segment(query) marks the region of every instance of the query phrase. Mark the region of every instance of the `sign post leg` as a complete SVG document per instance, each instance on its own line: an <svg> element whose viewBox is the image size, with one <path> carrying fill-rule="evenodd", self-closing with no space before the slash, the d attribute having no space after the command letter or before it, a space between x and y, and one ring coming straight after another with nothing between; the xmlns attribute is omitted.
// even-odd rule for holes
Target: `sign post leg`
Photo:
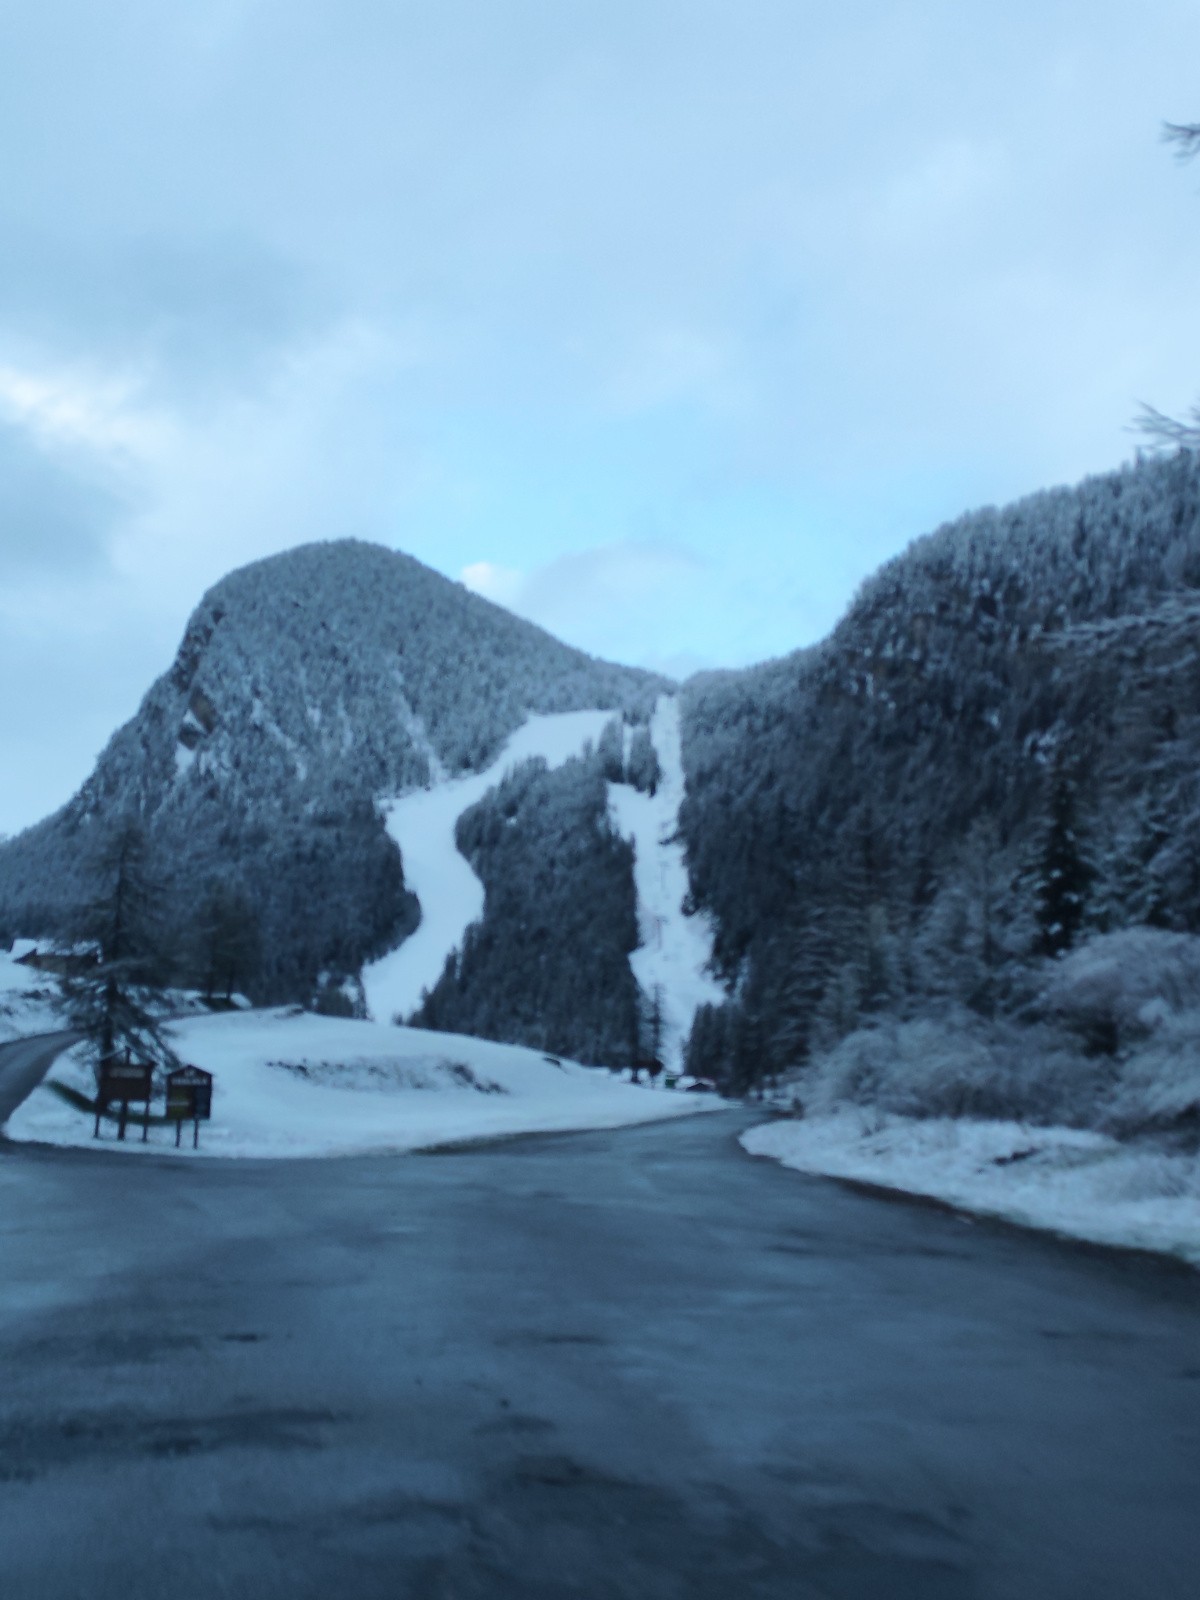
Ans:
<svg viewBox="0 0 1200 1600"><path fill-rule="evenodd" d="M94 1138L99 1138L100 1131L101 1111L101 1103L98 1092L95 1104L96 1108L95 1121L93 1135Z"/></svg>
<svg viewBox="0 0 1200 1600"><path fill-rule="evenodd" d="M181 1141L182 1118L176 1117L176 1130L175 1147L179 1149Z"/></svg>
<svg viewBox="0 0 1200 1600"><path fill-rule="evenodd" d="M148 1142L148 1134L150 1110L150 1103L148 1100L145 1105L143 1124L143 1134L142 1143Z"/></svg>
<svg viewBox="0 0 1200 1600"><path fill-rule="evenodd" d="M198 1142L200 1122L198 1117L194 1122L194 1141L193 1148L198 1150Z"/></svg>
<svg viewBox="0 0 1200 1600"><path fill-rule="evenodd" d="M126 1099L121 1102L121 1107L119 1119L118 1140L125 1141L127 1119L129 1103Z"/></svg>

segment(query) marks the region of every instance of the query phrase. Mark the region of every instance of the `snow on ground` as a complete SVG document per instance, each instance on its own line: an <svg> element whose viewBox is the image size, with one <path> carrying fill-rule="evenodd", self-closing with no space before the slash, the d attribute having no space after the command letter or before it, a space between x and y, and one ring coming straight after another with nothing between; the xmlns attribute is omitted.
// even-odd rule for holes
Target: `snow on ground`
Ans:
<svg viewBox="0 0 1200 1600"><path fill-rule="evenodd" d="M0 1043L34 1034L53 1031L63 1025L54 1003L57 997L57 985L53 975L21 963L17 958L38 949L36 942L31 940L18 940L9 952L0 951Z"/></svg>
<svg viewBox="0 0 1200 1600"><path fill-rule="evenodd" d="M280 1010L188 1018L171 1026L172 1039L182 1060L214 1073L212 1120L201 1127L200 1155L224 1157L309 1157L410 1150L452 1141L519 1133L617 1127L715 1109L716 1098L632 1085L608 1073L527 1049L462 1036ZM9 1120L5 1131L11 1139L74 1146L92 1146L93 1115L68 1103L52 1086L56 1080L90 1097L95 1088L89 1070L73 1051L59 1058L49 1075ZM152 1125L148 1145L142 1145L140 1124L132 1123L125 1144L118 1145L111 1124L104 1131L104 1149L175 1154L173 1128ZM180 1153L191 1155L189 1124Z"/></svg>
<svg viewBox="0 0 1200 1600"><path fill-rule="evenodd" d="M662 771L655 795L648 796L628 785L609 785L609 807L614 826L634 844L640 944L629 960L640 989L649 997L660 991L663 1023L662 1058L667 1071L680 1070L684 1046L697 1008L702 1003L721 1004L728 996L707 970L712 953L711 929L705 914L685 915L683 908L689 885L682 842L678 842L678 811L684 795L678 701L675 696L660 696L649 728Z"/></svg>
<svg viewBox="0 0 1200 1600"><path fill-rule="evenodd" d="M867 1181L905 1192L936 1197L968 1211L1103 1244L1141 1248L1172 1254L1200 1266L1200 1158L1116 1141L1098 1133L997 1122L942 1119L917 1120L856 1109L807 1119L783 1119L748 1130L740 1142L752 1154L772 1157L802 1172Z"/></svg>
<svg viewBox="0 0 1200 1600"><path fill-rule="evenodd" d="M420 1005L423 990L431 989L442 973L447 957L461 945L468 926L484 916L484 886L455 845L455 829L459 816L498 784L511 769L534 757L542 757L552 768L581 753L586 741L597 742L613 712L585 711L532 717L512 736L495 762L482 773L449 780L399 798L386 807L388 832L400 848L406 884L421 904L421 921L417 929L400 947L363 969L362 979L368 1007L375 1018L384 1022L409 1016Z"/></svg>

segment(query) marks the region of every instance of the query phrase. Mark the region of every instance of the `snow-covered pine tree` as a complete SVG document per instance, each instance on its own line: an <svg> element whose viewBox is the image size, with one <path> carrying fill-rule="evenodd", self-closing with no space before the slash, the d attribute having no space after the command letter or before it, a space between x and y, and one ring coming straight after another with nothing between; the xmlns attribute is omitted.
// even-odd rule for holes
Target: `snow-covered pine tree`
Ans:
<svg viewBox="0 0 1200 1600"><path fill-rule="evenodd" d="M208 1001L220 996L229 1003L236 988L245 988L254 977L260 956L261 944L257 911L244 891L224 879L216 878L210 882L197 917L196 975Z"/></svg>
<svg viewBox="0 0 1200 1600"><path fill-rule="evenodd" d="M162 1067L178 1065L154 1001L164 974L160 888L148 871L146 835L140 821L127 815L119 820L97 858L93 875L97 893L79 914L72 939L62 952L67 958L61 983L64 1006L71 1027L81 1033L98 1080L104 1062L124 1051Z"/></svg>
<svg viewBox="0 0 1200 1600"><path fill-rule="evenodd" d="M1072 947L1083 923L1088 891L1094 875L1081 847L1077 829L1077 784L1064 759L1056 762L1051 778L1049 812L1035 890L1040 953L1055 959Z"/></svg>
<svg viewBox="0 0 1200 1600"><path fill-rule="evenodd" d="M625 780L638 790L651 796L655 795L661 776L661 769L657 753L648 729L644 726L639 726L634 729L630 739L628 756L625 766Z"/></svg>

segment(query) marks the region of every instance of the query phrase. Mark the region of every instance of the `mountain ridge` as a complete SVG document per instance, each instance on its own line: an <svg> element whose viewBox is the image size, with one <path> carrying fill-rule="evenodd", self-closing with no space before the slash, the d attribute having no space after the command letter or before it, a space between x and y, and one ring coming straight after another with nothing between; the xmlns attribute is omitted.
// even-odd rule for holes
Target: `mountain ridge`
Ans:
<svg viewBox="0 0 1200 1600"><path fill-rule="evenodd" d="M397 852L386 834L377 804L442 775L481 769L529 714L602 708L645 721L667 679L595 660L399 552L348 539L304 545L235 570L210 589L193 612L173 661L146 693L136 714L113 735L88 779L60 811L0 846L0 916L15 932L59 932L87 890L88 859L112 818L133 814L149 831L177 922L215 880L238 879L245 894L265 909L263 994L270 998L296 998L325 972L341 977L403 935L415 920ZM327 925L302 938L297 925L314 917Z"/></svg>

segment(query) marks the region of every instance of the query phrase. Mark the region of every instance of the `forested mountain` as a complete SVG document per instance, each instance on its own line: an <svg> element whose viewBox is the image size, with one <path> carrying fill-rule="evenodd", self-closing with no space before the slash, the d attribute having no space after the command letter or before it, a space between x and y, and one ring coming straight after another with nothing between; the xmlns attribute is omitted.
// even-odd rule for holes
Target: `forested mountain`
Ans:
<svg viewBox="0 0 1200 1600"><path fill-rule="evenodd" d="M530 713L613 708L644 720L664 683L649 674L593 660L404 555L354 540L305 546L236 571L207 593L190 620L173 665L151 688L136 716L115 734L83 788L60 812L0 847L0 935L67 932L73 911L88 897L90 868L116 818L141 818L164 892L163 921L182 961L209 965L215 928L252 920L237 981L262 998L307 998L322 972L341 977L401 938L417 919L398 852L387 836L377 802L438 777L483 767Z"/></svg>
<svg viewBox="0 0 1200 1600"><path fill-rule="evenodd" d="M908 1059L896 1040L846 1055L842 1044L880 1027L955 1018L954 1060L974 1060L983 1104L996 1110L995 1028L1043 1024L1049 1003L1074 1016L1075 1042L1042 1038L1039 1061L1110 1057L1130 1020L1063 1000L1062 957L1098 935L1148 929L1122 956L1144 973L1169 958L1179 994L1192 993L1187 938L1200 934L1200 462L1185 452L964 518L917 542L869 581L822 645L746 671L700 675L683 690L684 802L679 817L695 905L710 916L729 1003L699 1012L689 1051L693 1068L737 1087L843 1051L843 1078L865 1099L878 1092L880 1062ZM627 964L638 935L630 845L612 828L605 785L626 782L652 795L661 775L646 720L664 681L588 658L402 555L351 541L305 547L235 572L203 598L173 664L110 744L81 792L55 816L0 848L0 935L68 932L112 827L140 818L162 894L163 952L201 982L303 1001L402 940L418 916L379 801L486 764L530 713L609 708L619 714L591 751L555 770L526 766L460 816L457 841L486 889L486 911L424 1001L423 1022L615 1062L630 1057L644 1006ZM1064 1114L1046 1085L1010 1111ZM1032 1047L1024 1034L1005 1060L1026 1061Z"/></svg>
<svg viewBox="0 0 1200 1600"><path fill-rule="evenodd" d="M1183 453L966 517L917 542L866 583L835 632L820 646L748 671L697 677L685 687L683 727L688 794L681 816L695 898L718 922L717 957L737 999L697 1018L692 1063L738 1080L792 1066L874 1018L913 1015L938 1003L985 1017L1028 1006L1037 960L1058 955L1091 932L1140 924L1200 932L1200 464Z"/></svg>

